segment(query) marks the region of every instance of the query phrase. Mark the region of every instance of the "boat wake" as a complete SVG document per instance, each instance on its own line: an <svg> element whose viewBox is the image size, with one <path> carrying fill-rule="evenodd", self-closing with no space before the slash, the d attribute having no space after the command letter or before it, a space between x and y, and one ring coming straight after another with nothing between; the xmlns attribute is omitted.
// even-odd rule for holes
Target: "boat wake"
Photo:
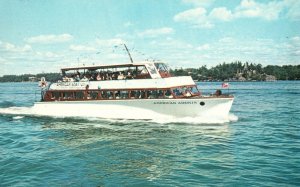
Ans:
<svg viewBox="0 0 300 187"><path fill-rule="evenodd" d="M134 115L132 111L126 111L124 107L124 115L115 117L111 114L107 114L103 113L99 117L99 112L91 110L87 112L83 110L81 111L46 111L49 113L45 113L45 111L41 111L37 110L34 106L30 107L14 107L0 108L0 114L5 115L14 115L13 120L19 120L26 116L31 116L40 117L44 116L58 118L72 118L76 119L77 118L89 120L97 120L102 119L114 121L126 121L139 120L148 121L160 124L167 124L171 123L176 124L220 124L238 121L238 117L235 115L230 113L227 117L216 118L212 113L211 115L207 114L205 116L187 117L178 117L159 114L149 110L144 109L140 111L134 111ZM148 113L147 116L149 116L149 112L153 116L151 119L147 119L143 118L146 112Z"/></svg>
<svg viewBox="0 0 300 187"><path fill-rule="evenodd" d="M206 116L188 117L180 117L182 118L171 116L167 118L160 118L152 119L153 122L162 124L167 123L183 124L181 123L190 124L222 124L232 122L236 122L238 119L238 117L233 114L229 114L228 116L220 118L217 118L212 116L206 115Z"/></svg>

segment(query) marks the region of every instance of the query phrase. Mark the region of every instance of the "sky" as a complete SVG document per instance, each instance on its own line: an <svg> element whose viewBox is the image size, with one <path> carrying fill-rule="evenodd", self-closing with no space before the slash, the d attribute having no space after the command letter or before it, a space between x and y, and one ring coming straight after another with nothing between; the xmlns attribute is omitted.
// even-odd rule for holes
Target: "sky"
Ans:
<svg viewBox="0 0 300 187"><path fill-rule="evenodd" d="M78 0L49 0L45 1L31 0L0 0L0 76L11 74L33 74L45 72L59 72L60 68L67 67L122 63L130 62L122 44L126 44L131 53L134 62L145 61L164 61L172 68L197 68L203 65L211 67L224 62L242 61L265 65L300 65L300 1L296 0L90 0L86 1Z"/></svg>

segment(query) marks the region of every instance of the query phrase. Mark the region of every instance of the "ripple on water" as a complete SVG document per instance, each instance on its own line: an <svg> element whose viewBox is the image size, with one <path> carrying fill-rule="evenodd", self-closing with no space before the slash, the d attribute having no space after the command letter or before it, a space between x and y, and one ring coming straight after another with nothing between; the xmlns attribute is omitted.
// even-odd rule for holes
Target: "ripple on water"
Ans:
<svg viewBox="0 0 300 187"><path fill-rule="evenodd" d="M300 186L300 158L299 117L298 95L300 87L300 82L277 82L275 83L236 83L232 84L236 96L231 113L237 118L221 124L192 123L196 120L191 121L119 120L112 120L93 118L74 118L35 116L28 112L33 100L32 95L28 94L11 104L2 105L0 111L14 110L11 114L0 115L0 184L4 186L111 186L119 185L140 186ZM8 84L0 86L0 93L9 86L10 94L13 89L25 94L24 86L18 85L14 87ZM205 87L212 85L218 87L220 83L199 83ZM8 101L5 95L1 95L2 101Z"/></svg>

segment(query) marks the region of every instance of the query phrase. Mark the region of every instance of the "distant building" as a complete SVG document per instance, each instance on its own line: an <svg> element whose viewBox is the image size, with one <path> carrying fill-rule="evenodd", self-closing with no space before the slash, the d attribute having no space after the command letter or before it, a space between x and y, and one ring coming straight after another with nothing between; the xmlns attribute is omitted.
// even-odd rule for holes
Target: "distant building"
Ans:
<svg viewBox="0 0 300 187"><path fill-rule="evenodd" d="M265 81L276 81L277 80L275 76L271 75L266 75Z"/></svg>
<svg viewBox="0 0 300 187"><path fill-rule="evenodd" d="M37 80L37 78L35 77L28 77L28 81L31 82L36 82Z"/></svg>
<svg viewBox="0 0 300 187"><path fill-rule="evenodd" d="M246 81L247 79L245 77L241 76L239 78L238 76L238 81Z"/></svg>

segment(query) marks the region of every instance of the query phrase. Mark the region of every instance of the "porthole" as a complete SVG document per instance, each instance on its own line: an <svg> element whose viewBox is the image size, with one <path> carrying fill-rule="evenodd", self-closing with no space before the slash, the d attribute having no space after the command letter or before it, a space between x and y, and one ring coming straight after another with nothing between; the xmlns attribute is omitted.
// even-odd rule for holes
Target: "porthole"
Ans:
<svg viewBox="0 0 300 187"><path fill-rule="evenodd" d="M206 105L205 104L205 102L201 101L200 104L202 106Z"/></svg>

